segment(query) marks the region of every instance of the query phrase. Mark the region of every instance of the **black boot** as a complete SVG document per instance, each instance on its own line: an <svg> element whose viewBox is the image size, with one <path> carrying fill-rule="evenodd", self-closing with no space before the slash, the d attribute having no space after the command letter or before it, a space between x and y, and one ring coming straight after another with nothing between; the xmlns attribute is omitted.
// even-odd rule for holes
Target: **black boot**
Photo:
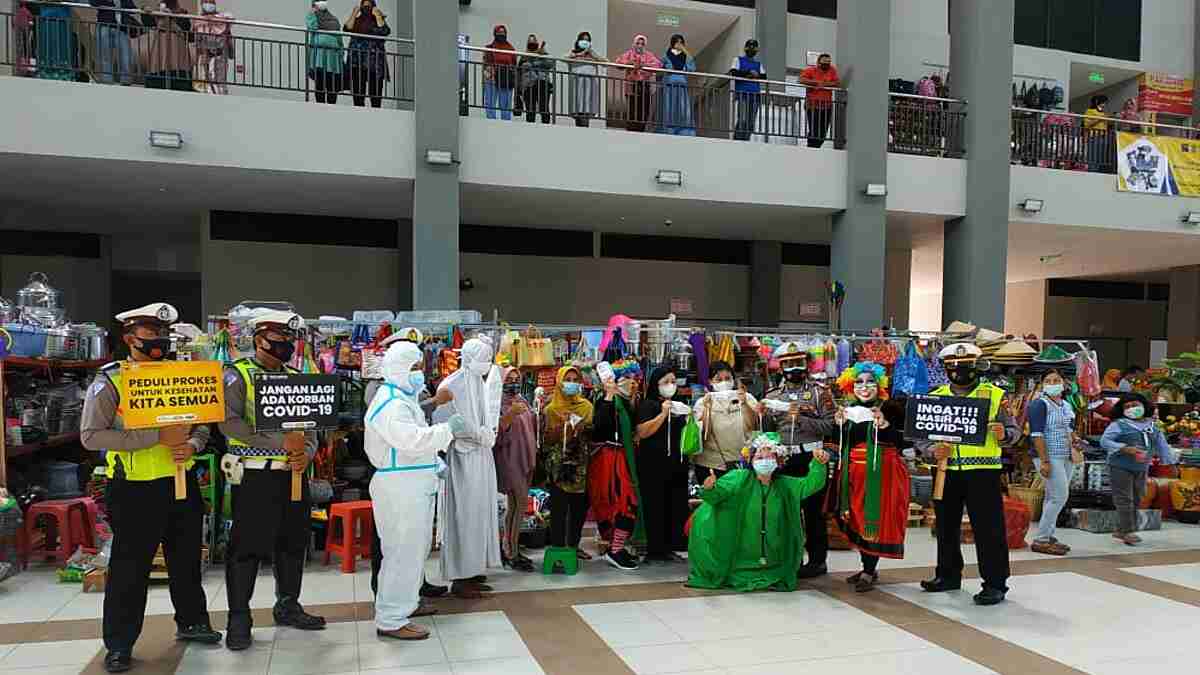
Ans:
<svg viewBox="0 0 1200 675"><path fill-rule="evenodd" d="M252 645L251 631L252 625L249 603L253 593L259 565L256 559L237 561L230 560L226 565L226 592L230 609L228 615L227 630L225 642L227 648L234 651L245 650Z"/></svg>
<svg viewBox="0 0 1200 675"><path fill-rule="evenodd" d="M207 623L178 628L176 635L176 640L181 641L194 642L204 644L217 644L221 642L222 636L220 632L215 630Z"/></svg>
<svg viewBox="0 0 1200 675"><path fill-rule="evenodd" d="M976 605L985 606L992 606L997 605L1005 601L1006 592L985 586L980 593L973 597Z"/></svg>
<svg viewBox="0 0 1200 675"><path fill-rule="evenodd" d="M107 653L104 662L104 667L107 673L119 673L129 671L132 666L131 650L115 650Z"/></svg>
<svg viewBox="0 0 1200 675"><path fill-rule="evenodd" d="M276 603L274 607L273 614L276 625L288 626L303 630L323 630L326 625L325 619L305 612L299 601L303 571L303 557L284 553L277 553L275 557L274 570L276 585Z"/></svg>
<svg viewBox="0 0 1200 675"><path fill-rule="evenodd" d="M951 580L936 576L933 580L922 581L920 585L925 592L934 593L953 591L958 591L961 587L961 580Z"/></svg>
<svg viewBox="0 0 1200 675"><path fill-rule="evenodd" d="M440 586L431 584L424 580L420 592L420 597L427 598L438 598L444 596L448 593L449 589L447 586Z"/></svg>
<svg viewBox="0 0 1200 675"><path fill-rule="evenodd" d="M828 574L827 564L823 564L815 565L810 563L801 567L798 571L797 578L800 579L813 579Z"/></svg>

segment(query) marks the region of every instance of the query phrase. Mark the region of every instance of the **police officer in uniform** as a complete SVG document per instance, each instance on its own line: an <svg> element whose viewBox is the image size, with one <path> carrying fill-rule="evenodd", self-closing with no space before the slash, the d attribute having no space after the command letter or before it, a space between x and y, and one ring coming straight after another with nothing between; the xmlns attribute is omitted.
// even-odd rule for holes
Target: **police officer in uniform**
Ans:
<svg viewBox="0 0 1200 675"><path fill-rule="evenodd" d="M764 399L787 403L788 410L774 410L767 402L759 403L765 430L779 432L780 442L790 453L780 474L795 477L805 477L810 470L829 471L830 467L823 463L829 459L823 446L824 439L835 430L834 418L835 408L829 388L809 378L807 351L796 342L787 342L778 347L773 357L780 363L784 377L780 386L767 392ZM799 579L817 578L827 573L828 538L824 508L826 493L824 489L804 500L804 519L808 562L798 570Z"/></svg>
<svg viewBox="0 0 1200 675"><path fill-rule="evenodd" d="M174 425L158 429L126 430L123 423L120 362L104 365L86 394L81 421L81 444L89 450L105 452L106 472L109 482L106 504L113 533L112 549L103 608L103 636L107 653L103 664L108 672L127 672L132 666L132 649L143 628L150 568L161 543L169 574L170 593L174 607L178 640L216 644L223 636L211 628L201 577L201 561L203 506L192 457L206 447L210 433L208 426ZM131 362L163 361L171 351L170 325L178 319L178 310L166 303L155 303L116 315L123 326L123 340L129 349ZM187 499L176 501L174 488L177 463L187 468Z"/></svg>
<svg viewBox="0 0 1200 675"><path fill-rule="evenodd" d="M233 520L226 571L226 589L229 606L226 647L237 652L252 646L250 602L261 561L272 559L276 589L276 601L273 612L275 624L306 630L324 630L325 619L306 613L299 602L304 562L310 536L310 501L306 479L303 483L301 501L291 501L292 473L305 471L318 446L315 432L255 433L254 374L296 372L285 365L294 354L294 342L304 327L303 318L292 312L271 311L261 314L249 322L256 354L226 367L224 382L226 402L226 421L219 426L228 440L227 474L231 475Z"/></svg>
<svg viewBox="0 0 1200 675"><path fill-rule="evenodd" d="M935 579L920 582L925 592L946 592L960 589L964 563L961 553L961 523L964 505L966 506L974 536L983 588L973 599L976 604L985 606L1003 603L1008 589L1006 582L1010 575L1009 553L1007 544L1001 481L1001 446L1019 437L1019 429L1003 407L1004 391L988 382L981 382L979 368L982 351L972 343L956 343L944 348L939 355L951 383L932 391L930 395L981 398L990 401L988 435L983 446L954 445L939 443L918 443L918 449L938 460L947 459L947 471L942 499L935 502L938 557Z"/></svg>

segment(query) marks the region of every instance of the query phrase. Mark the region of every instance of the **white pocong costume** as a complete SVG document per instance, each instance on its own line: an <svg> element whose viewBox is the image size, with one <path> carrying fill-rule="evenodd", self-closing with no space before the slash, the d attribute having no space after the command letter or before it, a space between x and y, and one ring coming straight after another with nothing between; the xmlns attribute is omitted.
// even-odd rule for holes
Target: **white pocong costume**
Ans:
<svg viewBox="0 0 1200 675"><path fill-rule="evenodd" d="M461 369L445 379L438 389L448 389L453 395L453 401L443 406L436 420L447 412L462 417L467 433L457 434L448 452L448 467L444 501L439 526L442 543L440 559L441 577L447 581L462 580L485 574L487 568L499 568L502 564L499 537L499 511L497 503L497 480L493 451L499 423L503 381L498 368L492 364L493 349L487 338L473 338L465 342L462 348Z"/></svg>
<svg viewBox="0 0 1200 675"><path fill-rule="evenodd" d="M370 484L375 524L382 543L383 561L379 576L376 603L376 627L382 631L398 630L410 624L409 617L419 606L419 592L423 582L424 564L430 550L435 501L439 486L437 471L439 463L438 453L446 449L453 438L449 424L428 425L417 399L420 389L410 382L411 367L423 358L418 347L404 342L393 345L382 360L384 381L368 407L365 422L365 452L377 470Z"/></svg>

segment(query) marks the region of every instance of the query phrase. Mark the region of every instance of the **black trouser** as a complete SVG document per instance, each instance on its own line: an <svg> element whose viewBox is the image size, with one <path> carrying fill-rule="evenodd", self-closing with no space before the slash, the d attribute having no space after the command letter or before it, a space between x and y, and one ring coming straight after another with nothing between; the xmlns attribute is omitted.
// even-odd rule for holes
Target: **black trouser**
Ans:
<svg viewBox="0 0 1200 675"><path fill-rule="evenodd" d="M805 527L805 545L808 556L807 564L814 566L826 565L829 545L827 526L824 506L828 485L828 480L826 486L802 502ZM782 475L800 478L807 476L810 470L828 471L828 465L813 462L812 454L807 452L791 455L781 471Z"/></svg>
<svg viewBox="0 0 1200 675"><path fill-rule="evenodd" d="M382 73L367 67L352 67L351 72L351 90L355 106L364 108L366 95L370 95L372 108L381 108L384 78Z"/></svg>
<svg viewBox="0 0 1200 675"><path fill-rule="evenodd" d="M113 535L112 550L104 598L103 637L107 650L131 650L142 631L150 572L158 546L162 545L169 576L169 586L177 626L181 628L210 624L201 579L201 561L203 505L195 473L189 472L187 482L187 500L175 500L174 477L148 481L132 481L117 479L110 481L106 498Z"/></svg>
<svg viewBox="0 0 1200 675"><path fill-rule="evenodd" d="M302 499L296 503L290 500L292 474L291 470L246 469L241 484L232 486L233 519L226 570L226 590L228 599L230 626L246 627L250 621L249 605L260 565L265 560L272 558L276 587L276 608L295 607L299 605L304 564L310 538L310 502L307 481L302 481Z"/></svg>
<svg viewBox="0 0 1200 675"><path fill-rule="evenodd" d="M551 514L549 542L551 546L573 548L578 548L588 509L588 494L584 493L569 493L563 490L556 485L550 484L550 510Z"/></svg>
<svg viewBox="0 0 1200 675"><path fill-rule="evenodd" d="M936 576L951 582L960 581L964 564L961 551L961 521L965 504L974 535L980 573L985 587L1006 592L1010 571L1001 483L1001 471L997 469L976 469L965 471L947 471L942 500L935 502L938 552L938 559Z"/></svg>
<svg viewBox="0 0 1200 675"><path fill-rule="evenodd" d="M324 69L314 69L312 72L315 91L315 98L318 103L336 104L338 98L340 73L331 72Z"/></svg>
<svg viewBox="0 0 1200 675"><path fill-rule="evenodd" d="M373 535L371 553L371 568L372 572L371 577L371 586L373 593L377 595L378 583L378 577L381 569L383 558L382 545L378 529L376 526L373 530Z"/></svg>
<svg viewBox="0 0 1200 675"><path fill-rule="evenodd" d="M626 127L628 131L644 132L651 117L651 91L649 83L644 81L627 82L629 89L627 95L628 109L627 114L629 120Z"/></svg>
<svg viewBox="0 0 1200 675"><path fill-rule="evenodd" d="M654 461L644 461L643 457L638 457L638 472L642 511L647 542L647 554L656 557L668 556L675 550L686 550L686 540L683 531L689 513L687 471L686 465L669 458L658 458Z"/></svg>
<svg viewBox="0 0 1200 675"><path fill-rule="evenodd" d="M869 574L873 574L876 572L880 558L877 556L863 552L860 552L860 557L864 571Z"/></svg>
<svg viewBox="0 0 1200 675"><path fill-rule="evenodd" d="M146 74L144 82L145 88L162 89L169 89L175 91L181 91L194 92L191 74L188 70L171 70Z"/></svg>
<svg viewBox="0 0 1200 675"><path fill-rule="evenodd" d="M821 148L827 137L832 117L832 108L829 103L824 106L809 104L806 110L808 140L807 145L811 148Z"/></svg>
<svg viewBox="0 0 1200 675"><path fill-rule="evenodd" d="M541 121L545 124L551 123L551 84L546 81L538 81L524 89L523 98L527 122L532 123L536 121L537 113L541 112Z"/></svg>

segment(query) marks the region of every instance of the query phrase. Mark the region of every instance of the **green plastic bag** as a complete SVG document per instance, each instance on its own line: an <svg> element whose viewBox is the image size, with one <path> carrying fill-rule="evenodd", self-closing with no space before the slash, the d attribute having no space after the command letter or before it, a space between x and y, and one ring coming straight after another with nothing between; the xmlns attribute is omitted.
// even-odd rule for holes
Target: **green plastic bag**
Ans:
<svg viewBox="0 0 1200 675"><path fill-rule="evenodd" d="M681 439L681 452L683 456L692 456L701 452L703 448L700 426L696 420L694 414L689 414L687 422L682 432Z"/></svg>

